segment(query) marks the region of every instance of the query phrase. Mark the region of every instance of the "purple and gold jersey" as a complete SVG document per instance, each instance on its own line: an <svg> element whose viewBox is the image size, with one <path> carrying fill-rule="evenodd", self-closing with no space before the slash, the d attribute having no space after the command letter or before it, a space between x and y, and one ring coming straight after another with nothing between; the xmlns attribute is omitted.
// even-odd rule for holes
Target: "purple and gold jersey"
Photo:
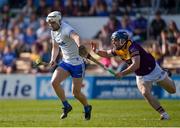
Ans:
<svg viewBox="0 0 180 128"><path fill-rule="evenodd" d="M122 49L118 50L113 50L111 51L114 56L120 56L122 60L126 61L126 63L130 65L132 62L131 58L134 56L138 56L139 54L140 58L140 68L135 71L135 74L139 76L143 76L148 74L154 69L156 64L155 60L151 54L146 52L141 46L135 43L134 43L130 40L128 40L127 44L123 50Z"/></svg>

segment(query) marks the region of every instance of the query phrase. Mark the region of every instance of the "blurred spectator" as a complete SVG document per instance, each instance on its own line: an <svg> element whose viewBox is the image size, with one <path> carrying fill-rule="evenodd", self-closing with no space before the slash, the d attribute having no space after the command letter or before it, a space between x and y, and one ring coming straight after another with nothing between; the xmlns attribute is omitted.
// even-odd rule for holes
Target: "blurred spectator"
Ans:
<svg viewBox="0 0 180 128"><path fill-rule="evenodd" d="M48 40L49 42L50 36L50 32L45 20L46 19L40 19L40 26L37 30L36 32L37 38L37 42L40 43L46 42L46 44Z"/></svg>
<svg viewBox="0 0 180 128"><path fill-rule="evenodd" d="M136 14L136 13L133 8L132 5L127 5L125 9L125 13L126 13L130 16L135 16Z"/></svg>
<svg viewBox="0 0 180 128"><path fill-rule="evenodd" d="M160 44L162 44L162 53L165 55L176 55L176 52L178 48L178 45L177 40L179 35L179 31L177 27L175 22L174 21L170 21L169 25L168 23L168 27L167 29L162 31L161 33Z"/></svg>
<svg viewBox="0 0 180 128"><path fill-rule="evenodd" d="M179 48L178 50L179 45L178 42L178 38L180 35L179 29L178 29L176 24L172 19L168 25L168 35L169 41L170 45L169 43L169 48L171 52L169 53L172 55L178 55L178 52Z"/></svg>
<svg viewBox="0 0 180 128"><path fill-rule="evenodd" d="M101 46L105 49L106 49L111 45L110 41L110 37L112 33L113 32L119 29L120 27L120 23L118 19L114 16L110 16L108 21L106 25L102 26L104 27L98 32L98 34L94 37L100 39L102 43Z"/></svg>
<svg viewBox="0 0 180 128"><path fill-rule="evenodd" d="M11 17L12 16L11 11L9 5L10 4L5 4L2 8L1 13L3 14L7 14L7 16Z"/></svg>
<svg viewBox="0 0 180 128"><path fill-rule="evenodd" d="M60 11L62 14L63 16L65 12L65 10L62 0L54 0L54 2L52 6L52 11Z"/></svg>
<svg viewBox="0 0 180 128"><path fill-rule="evenodd" d="M153 19L150 25L150 32L151 36L155 39L158 39L160 36L161 31L166 28L166 24L164 20L161 18L161 14L160 11L157 11L155 15L155 19Z"/></svg>
<svg viewBox="0 0 180 128"><path fill-rule="evenodd" d="M168 26L168 37L170 42L172 43L173 42L177 42L177 39L180 33L179 34L179 30L176 24L173 20L171 20L168 25L167 28Z"/></svg>
<svg viewBox="0 0 180 128"><path fill-rule="evenodd" d="M176 56L180 56L180 35L177 39L177 47Z"/></svg>
<svg viewBox="0 0 180 128"><path fill-rule="evenodd" d="M21 51L18 49L17 50L17 46L18 46L20 42L18 41L18 37L19 39L21 35L19 35L15 35L15 30L16 32L16 34L18 33L18 32L17 28L13 29L8 29L6 39L6 46L10 46L11 50L13 50L16 54L17 58L19 54L17 54ZM15 26L17 27L19 26Z"/></svg>
<svg viewBox="0 0 180 128"><path fill-rule="evenodd" d="M42 60L43 62L47 62L47 64L50 60L51 56L50 48L51 49L48 44L49 43L43 43L42 45L43 47L42 53L41 57L42 55Z"/></svg>
<svg viewBox="0 0 180 128"><path fill-rule="evenodd" d="M92 6L91 6L89 14L92 16L108 16L109 14L107 9L107 5L105 1L103 0L95 0Z"/></svg>
<svg viewBox="0 0 180 128"><path fill-rule="evenodd" d="M18 40L18 41L21 45L23 42L24 36L19 26L15 26L13 30L15 39Z"/></svg>
<svg viewBox="0 0 180 128"><path fill-rule="evenodd" d="M99 40L100 38L101 42L100 46L105 49L107 49L111 44L110 45L110 40L111 32L108 25L104 25L103 27L98 34L99 35L96 35Z"/></svg>
<svg viewBox="0 0 180 128"><path fill-rule="evenodd" d="M110 13L110 15L122 16L123 14L123 13L119 8L118 2L116 1L112 1L112 5Z"/></svg>
<svg viewBox="0 0 180 128"><path fill-rule="evenodd" d="M2 72L8 74L13 73L15 71L15 67L16 55L11 49L10 46L6 46L3 52L2 61Z"/></svg>
<svg viewBox="0 0 180 128"><path fill-rule="evenodd" d="M27 4L23 7L22 12L24 16L30 17L31 14L36 11L36 9L33 3L33 0L27 0L26 3Z"/></svg>
<svg viewBox="0 0 180 128"><path fill-rule="evenodd" d="M168 31L167 30L163 30L161 33L161 35L160 39L159 44L162 45L162 53L164 56L169 55L168 42Z"/></svg>
<svg viewBox="0 0 180 128"><path fill-rule="evenodd" d="M38 45L34 44L31 46L31 53L30 58L32 62L34 62L38 59L41 59L40 55L40 51Z"/></svg>
<svg viewBox="0 0 180 128"><path fill-rule="evenodd" d="M35 31L39 28L39 20L36 14L37 13L32 13L28 22L27 21L27 26L32 28L34 32Z"/></svg>
<svg viewBox="0 0 180 128"><path fill-rule="evenodd" d="M36 44L37 37L32 28L30 27L29 26L26 30L26 32L24 36L24 51L30 52L31 51L31 47L35 42Z"/></svg>
<svg viewBox="0 0 180 128"><path fill-rule="evenodd" d="M136 15L136 17L134 21L133 22L133 31L134 35L139 35L140 36L142 41L146 40L147 38L147 30L148 22L146 18L145 18L141 12L138 12Z"/></svg>
<svg viewBox="0 0 180 128"><path fill-rule="evenodd" d="M168 36L168 31L167 30L163 30L161 33L161 40L160 40L162 44L162 54L166 56L170 56L175 55L176 49L177 51L177 46L176 42L172 42L168 39L170 39Z"/></svg>
<svg viewBox="0 0 180 128"><path fill-rule="evenodd" d="M124 29L122 30L128 31L132 33L133 33L132 24L132 22L130 18L126 13L121 19L120 23L121 23L120 29Z"/></svg>
<svg viewBox="0 0 180 128"><path fill-rule="evenodd" d="M151 45L151 50L148 52L152 54L152 55L158 63L158 64L162 65L161 64L163 60L163 55L161 49L161 48L157 42L152 42Z"/></svg>
<svg viewBox="0 0 180 128"><path fill-rule="evenodd" d="M18 14L20 15L17 15L15 19L13 19L15 20L11 22L11 27L9 24L9 29L13 29L15 25L16 26L20 26L18 27L23 31L21 32L26 32L24 30L28 27L28 23L24 21L26 20L25 19L22 13Z"/></svg>
<svg viewBox="0 0 180 128"><path fill-rule="evenodd" d="M44 62L50 63L49 62L51 58L51 51L50 53L51 48L49 47L48 43L44 43L42 44L43 48L43 49L41 53L41 60ZM49 72L49 67L47 66L41 66L39 69L41 73L45 73Z"/></svg>
<svg viewBox="0 0 180 128"><path fill-rule="evenodd" d="M109 18L107 25L109 29L111 34L115 31L119 29L120 29L120 23L116 16L111 15Z"/></svg>
<svg viewBox="0 0 180 128"><path fill-rule="evenodd" d="M15 38L14 34L13 29L8 29L7 32L6 41L7 41L6 45L9 45L12 49L14 47L13 40L14 42Z"/></svg>
<svg viewBox="0 0 180 128"><path fill-rule="evenodd" d="M39 48L38 45L34 44L31 46L31 53L30 58L31 62L35 62L36 60L40 60L41 59L40 54ZM32 68L30 72L33 73L37 73L38 69L39 68L34 68L33 70Z"/></svg>
<svg viewBox="0 0 180 128"><path fill-rule="evenodd" d="M7 30L5 29L0 29L0 54L1 52L2 54L3 50L7 44Z"/></svg>
<svg viewBox="0 0 180 128"><path fill-rule="evenodd" d="M46 0L39 0L39 6L37 7L36 14L40 17L46 17L47 15L47 10L48 6L46 2Z"/></svg>
<svg viewBox="0 0 180 128"><path fill-rule="evenodd" d="M64 16L77 16L78 10L77 6L74 4L73 0L67 0L65 5Z"/></svg>
<svg viewBox="0 0 180 128"><path fill-rule="evenodd" d="M23 45L24 41L23 43L24 35L19 27L20 26L15 26L13 30L14 35L14 39L11 40L12 44L11 46L13 50L14 48L15 53L16 51L17 57L19 57L19 54L24 50L22 49Z"/></svg>
<svg viewBox="0 0 180 128"><path fill-rule="evenodd" d="M6 28L7 30L10 20L11 16L12 16L9 5L7 4L5 4L2 9L1 11L2 19L0 21L0 28Z"/></svg>
<svg viewBox="0 0 180 128"><path fill-rule="evenodd" d="M81 0L80 7L79 6L78 16L88 16L89 14L90 7L90 3L89 0Z"/></svg>

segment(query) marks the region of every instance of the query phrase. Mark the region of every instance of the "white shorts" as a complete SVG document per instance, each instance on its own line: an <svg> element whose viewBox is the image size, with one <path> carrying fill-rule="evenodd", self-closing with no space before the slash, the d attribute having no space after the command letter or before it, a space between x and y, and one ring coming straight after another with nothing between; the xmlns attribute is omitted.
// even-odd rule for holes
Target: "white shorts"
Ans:
<svg viewBox="0 0 180 128"><path fill-rule="evenodd" d="M137 85L138 83L151 82L154 83L152 82L157 82L162 80L165 79L166 75L167 77L167 72L163 70L162 69L156 62L156 65L153 71L150 73L146 75L142 76L136 76Z"/></svg>

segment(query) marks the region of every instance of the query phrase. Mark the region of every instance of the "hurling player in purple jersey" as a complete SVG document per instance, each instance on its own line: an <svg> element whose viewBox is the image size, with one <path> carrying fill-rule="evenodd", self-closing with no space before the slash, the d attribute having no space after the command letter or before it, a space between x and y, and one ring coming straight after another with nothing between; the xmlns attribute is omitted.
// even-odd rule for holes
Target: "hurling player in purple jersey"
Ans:
<svg viewBox="0 0 180 128"><path fill-rule="evenodd" d="M161 68L157 63L151 54L146 52L141 46L137 44L132 42L129 38L127 33L123 31L116 31L112 34L111 38L112 46L113 44L113 49L106 51L97 49L96 44L92 42L92 48L95 53L102 57L109 57L118 56L123 60L129 65L126 69L122 71L117 73L115 77L120 78L134 72L136 74L136 78L137 86L139 90L147 102L160 114L161 118L161 120L166 120L170 119L169 115L167 113L163 107L162 107L158 101L151 93L152 83L155 82L160 86L170 93L175 93L176 89L174 81L169 77L167 73L163 70Z"/></svg>

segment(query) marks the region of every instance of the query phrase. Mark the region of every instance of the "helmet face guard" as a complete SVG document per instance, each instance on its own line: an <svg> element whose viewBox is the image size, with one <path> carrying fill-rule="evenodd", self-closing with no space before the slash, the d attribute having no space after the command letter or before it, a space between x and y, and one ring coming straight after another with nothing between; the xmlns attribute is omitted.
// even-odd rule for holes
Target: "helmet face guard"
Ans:
<svg viewBox="0 0 180 128"><path fill-rule="evenodd" d="M123 48L123 47L126 43L128 39L128 34L125 32L120 31L116 31L112 34L111 39L111 40L118 41L119 42L121 46L117 48L119 49Z"/></svg>
<svg viewBox="0 0 180 128"><path fill-rule="evenodd" d="M60 24L60 22L62 18L61 13L58 11L52 11L54 12L49 13L46 19L46 22L56 22L59 26Z"/></svg>

